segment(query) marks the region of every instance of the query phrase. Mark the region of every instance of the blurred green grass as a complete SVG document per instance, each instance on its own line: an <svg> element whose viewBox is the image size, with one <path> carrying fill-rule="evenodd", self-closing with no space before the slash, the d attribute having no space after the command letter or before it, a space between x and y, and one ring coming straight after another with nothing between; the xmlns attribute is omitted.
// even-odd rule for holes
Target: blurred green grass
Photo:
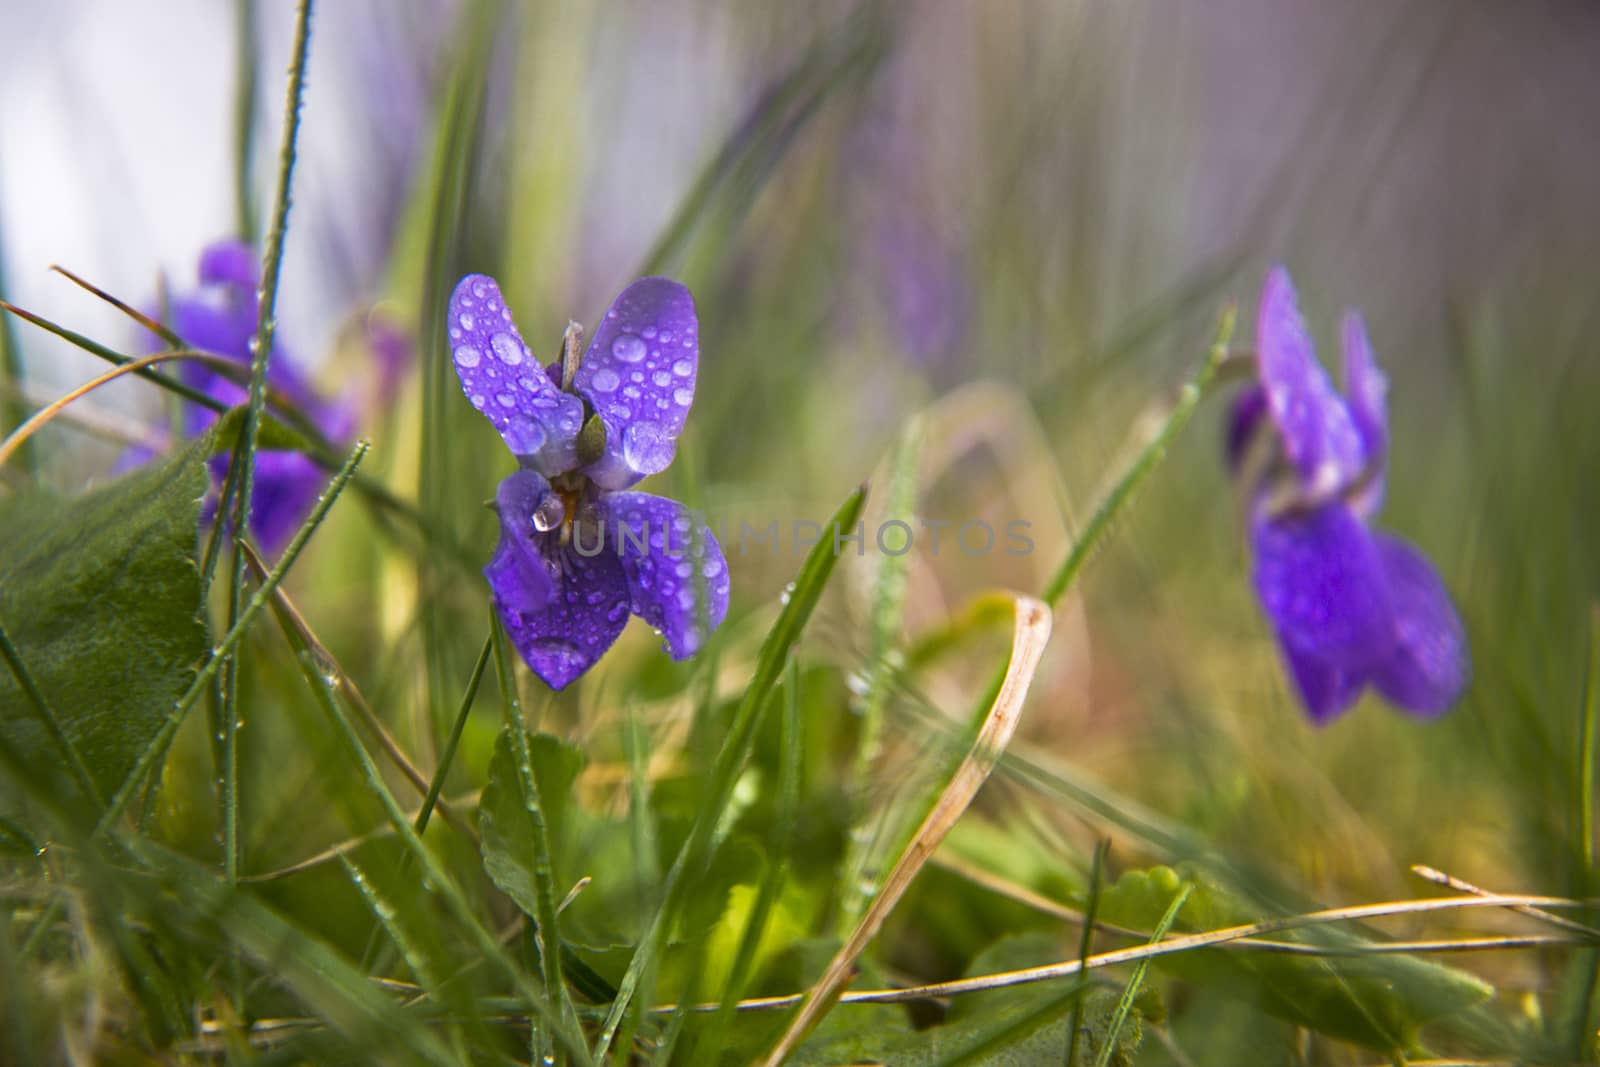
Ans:
<svg viewBox="0 0 1600 1067"><path fill-rule="evenodd" d="M433 147L396 240L384 296L419 330L419 373L373 433L373 468L419 511L432 536L342 502L289 582L297 604L415 759L431 767L485 634L483 582L454 552L486 559L495 531L483 502L509 466L491 432L461 403L438 331L445 294L462 271L496 273L536 350L549 356L568 316L592 322L607 296L644 268L680 276L694 292L702 322L701 384L678 463L651 486L722 516L820 520L888 454L905 420L965 381L998 380L1022 395L1046 449L952 463L924 508L1008 507L1040 526L1060 520L1058 499L1001 500L1024 463L1043 466L1080 523L1203 353L1221 303L1236 300L1248 325L1263 263L1286 258L1303 282L1314 327L1346 303L1372 308L1373 340L1393 382L1394 452L1385 524L1427 549L1461 607L1472 639L1475 679L1462 705L1441 723L1416 724L1370 700L1332 728L1313 730L1295 705L1249 591L1236 505L1220 465L1220 404L1212 397L1144 488L1076 589L1084 629L1062 626L1028 704L1024 752L1071 770L1073 788L1006 765L950 849L1039 892L1081 905L1095 841L1110 835L1117 871L1200 850L1272 906L1429 896L1407 865L1424 862L1493 889L1587 896L1595 886L1578 838L1579 738L1600 536L1593 269L1555 237L1506 247L1502 264L1414 253L1403 236L1348 222L1390 180L1381 151L1338 164L1341 144L1407 136L1406 102L1451 75L1423 62L1452 40L1421 9L1367 60L1380 78L1331 80L1348 114L1266 159L1249 227L1217 238L1178 195L1213 155L1187 131L1205 85L1181 63L1183 36L1150 30L1153 16L927 5L725 12L690 5L746 64L729 122L682 130L704 159L675 213L622 240L633 256L589 257L608 208L587 203L584 175L603 165L652 172L588 105L583 62L603 46L648 49L655 22L619 26L597 11L528 18L486 3L461 9L436 105ZM865 613L873 572L847 557L803 644L794 684L799 735L786 739L771 708L736 783L703 898L668 933L652 1002L720 998L756 891L781 862L784 881L749 965L749 993L790 993L816 974L852 832L892 841L959 748L967 707L1005 651L992 631L964 637L950 663L900 678L855 830L856 680L878 669ZM518 669L526 718L585 753L557 871L592 878L562 917L577 952L615 984L657 903L662 874L707 808L703 780L799 556L733 558L734 608L712 651L672 665L638 626L577 690L552 697ZM245 874L269 871L380 827L384 815L333 741L282 637L261 626L242 659L240 773ZM84 1047L137 1062L150 1040L85 906L26 961L1 967L34 1051ZM872 954L879 976L917 982L955 977L1003 936L1045 928L1066 960L1077 953L1075 931L943 869L927 871ZM1163 980L1173 1046L1145 1041L1138 1063L1368 1063L1375 1056L1312 1037L1204 988ZM261 886L258 899L368 973L416 978L348 875L332 863ZM902 210L951 242L946 301L967 309L949 352L913 351L883 276L905 266L873 244L872 222ZM1485 1056L1536 1057L1543 1026L1567 1025L1570 952L1474 955L1466 965L1498 986L1501 1032L1440 1036ZM207 1016L226 1016L213 920L197 902L130 891L125 913L174 973L173 993ZM215 867L220 855L206 723L193 718L164 769L152 834L178 852ZM913 562L903 641L938 630L967 593L1036 580L1058 561L993 558ZM491 1005L508 994L460 945L436 936L423 955L458 968L479 1018L437 1028L447 1054L486 1061L529 1056L528 1040ZM532 975L536 950L469 842L440 825L425 841ZM352 853L416 929L452 922L390 835ZM68 865L47 854L6 860L12 958ZM486 782L502 709L486 684L444 791L469 798ZM253 1016L301 1015L314 986L260 979L245 987ZM912 163L862 142L884 102L911 129ZM323 1032L292 1037L270 1057L312 1060L351 1052ZM772 1022L741 1014L729 1026L727 1063L749 1053ZM678 1062L714 1062L702 1019L684 1017ZM798 809L786 813L778 787L785 759L798 759ZM1543 220L1535 232L1593 232L1594 218ZM1139 831L1144 812L1183 830L1179 839ZM118 900L84 870L86 900ZM78 442L56 431L40 446L69 454ZM641 1036L670 1045L671 1027L643 1023ZM348 351L326 368L330 379L355 371ZM645 742L629 759L630 722Z"/></svg>

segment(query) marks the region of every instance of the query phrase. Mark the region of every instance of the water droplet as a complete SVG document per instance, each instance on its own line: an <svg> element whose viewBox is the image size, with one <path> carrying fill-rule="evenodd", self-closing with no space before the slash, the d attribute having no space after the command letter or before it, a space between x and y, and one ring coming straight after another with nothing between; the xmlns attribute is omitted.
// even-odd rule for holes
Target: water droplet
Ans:
<svg viewBox="0 0 1600 1067"><path fill-rule="evenodd" d="M627 612L628 606L625 602L618 601L607 613L607 619L614 623L618 621Z"/></svg>
<svg viewBox="0 0 1600 1067"><path fill-rule="evenodd" d="M504 407L509 409L515 407L516 403L515 397L511 394L507 393L501 393L497 395L497 401Z"/></svg>
<svg viewBox="0 0 1600 1067"><path fill-rule="evenodd" d="M523 353L521 347L513 336L507 333L495 333L491 339L491 345L496 355L508 366L517 366L523 362Z"/></svg>
<svg viewBox="0 0 1600 1067"><path fill-rule="evenodd" d="M657 371L652 374L652 380L655 385L659 387L665 387L669 385L672 379L670 374L665 371Z"/></svg>
<svg viewBox="0 0 1600 1067"><path fill-rule="evenodd" d="M656 337L658 332L657 328L653 325L649 325L642 330L642 334L645 339L652 339Z"/></svg>
<svg viewBox="0 0 1600 1067"><path fill-rule="evenodd" d="M693 398L693 391L686 388L679 388L674 391L673 397L677 404L686 408L691 405Z"/></svg>
<svg viewBox="0 0 1600 1067"><path fill-rule="evenodd" d="M606 592L597 589L589 592L585 598L586 602L591 606L597 606L603 602L606 598Z"/></svg>
<svg viewBox="0 0 1600 1067"><path fill-rule="evenodd" d="M613 342L612 353L615 358L625 363L636 363L644 358L646 350L644 342L638 337L632 334L622 334Z"/></svg>
<svg viewBox="0 0 1600 1067"><path fill-rule="evenodd" d="M474 315L468 313L464 313L459 316L459 324L463 330L470 331L474 329L476 323L476 319Z"/></svg>
<svg viewBox="0 0 1600 1067"><path fill-rule="evenodd" d="M463 345L454 350L454 360L459 367L470 368L478 366L481 359L481 352L476 348L469 345Z"/></svg>
<svg viewBox="0 0 1600 1067"><path fill-rule="evenodd" d="M681 608L687 611L693 609L696 599L694 589L688 585L679 590L677 598Z"/></svg>
<svg viewBox="0 0 1600 1067"><path fill-rule="evenodd" d="M693 572L692 564L685 560L680 562L676 565L675 570L678 576L684 578L690 577Z"/></svg>
<svg viewBox="0 0 1600 1067"><path fill-rule="evenodd" d="M486 401L486 397L482 394L473 394L470 399L472 404L476 408L482 409Z"/></svg>
<svg viewBox="0 0 1600 1067"><path fill-rule="evenodd" d="M795 584L791 581L784 588L780 596L780 604L785 606L788 605L795 591Z"/></svg>
<svg viewBox="0 0 1600 1067"><path fill-rule="evenodd" d="M541 532L547 532L560 526L565 516L565 506L558 493L548 492L543 495L532 516L532 523L535 529Z"/></svg>
<svg viewBox="0 0 1600 1067"><path fill-rule="evenodd" d="M670 331L662 331L660 335L660 339L663 344L671 343L674 338L674 334Z"/></svg>
<svg viewBox="0 0 1600 1067"><path fill-rule="evenodd" d="M485 297L487 290L487 285L485 281L480 279L474 282L472 288L473 292L477 297L481 298Z"/></svg>
<svg viewBox="0 0 1600 1067"><path fill-rule="evenodd" d="M612 369L603 367L596 371L591 380L592 388L599 392L613 392L620 383L619 377Z"/></svg>
<svg viewBox="0 0 1600 1067"><path fill-rule="evenodd" d="M722 564L719 560L713 559L709 559L704 562L701 572L704 577L708 579L716 577L722 571Z"/></svg>
<svg viewBox="0 0 1600 1067"><path fill-rule="evenodd" d="M637 399L640 395L640 391L636 386L630 385L623 389L624 396L630 399Z"/></svg>
<svg viewBox="0 0 1600 1067"><path fill-rule="evenodd" d="M630 376L631 381L635 383L642 383L644 380L644 375L642 371L634 371Z"/></svg>
<svg viewBox="0 0 1600 1067"><path fill-rule="evenodd" d="M557 637L548 637L534 640L529 649L529 659L541 662L556 673L562 673L558 669L575 670L584 665L585 657L581 649L571 641Z"/></svg>
<svg viewBox="0 0 1600 1067"><path fill-rule="evenodd" d="M459 328L452 327L449 331L449 336L452 341L460 341L463 335L462 332Z"/></svg>
<svg viewBox="0 0 1600 1067"><path fill-rule="evenodd" d="M691 375L694 369L693 362L686 358L681 358L674 362L672 369L673 373L681 377L687 377Z"/></svg>

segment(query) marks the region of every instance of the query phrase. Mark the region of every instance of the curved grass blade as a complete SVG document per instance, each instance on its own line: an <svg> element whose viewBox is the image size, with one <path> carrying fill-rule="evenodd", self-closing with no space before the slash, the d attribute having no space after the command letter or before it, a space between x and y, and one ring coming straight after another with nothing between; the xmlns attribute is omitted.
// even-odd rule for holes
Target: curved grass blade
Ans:
<svg viewBox="0 0 1600 1067"><path fill-rule="evenodd" d="M963 813L996 764L1020 721L1021 709L1052 629L1052 616L1046 604L1022 595L1017 598L1011 654L1002 682L973 745L933 807L907 845L854 930L807 995L799 1011L764 1062L770 1067L778 1067L831 1007L849 981L857 958L861 955L945 835Z"/></svg>
<svg viewBox="0 0 1600 1067"><path fill-rule="evenodd" d="M667 932L676 919L687 892L710 859L715 831L729 802L733 787L750 753L761 712L838 562L831 539L823 537L810 550L788 595L788 601L762 643L753 675L738 705L714 763L704 800L687 838L665 880L663 898L624 975L596 1044L596 1060L604 1059L637 990L642 974L654 964ZM865 503L867 487L863 485L850 494L832 519L832 530L853 529Z"/></svg>

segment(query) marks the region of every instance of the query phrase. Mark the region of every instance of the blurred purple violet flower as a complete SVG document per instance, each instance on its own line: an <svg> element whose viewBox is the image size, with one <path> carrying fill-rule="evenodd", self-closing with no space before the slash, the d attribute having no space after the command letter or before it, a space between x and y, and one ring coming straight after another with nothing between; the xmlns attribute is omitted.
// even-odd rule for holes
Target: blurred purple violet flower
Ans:
<svg viewBox="0 0 1600 1067"><path fill-rule="evenodd" d="M523 342L494 279L472 274L459 281L450 301L448 324L453 362L468 400L494 425L520 466L499 484L495 505L502 525L499 543L484 571L500 618L525 661L551 688L562 689L594 665L621 633L631 611L662 633L668 654L679 660L694 654L726 615L729 586L725 557L712 532L681 503L629 489L641 479L668 467L694 394L698 360L698 325L692 298L685 286L664 278L642 278L626 288L606 311L581 362L577 358L577 330L570 328L560 362L543 368Z"/></svg>
<svg viewBox="0 0 1600 1067"><path fill-rule="evenodd" d="M250 246L232 239L215 242L201 253L198 288L171 299L165 311L167 324L189 347L249 364L259 307L259 260ZM257 452L251 511L251 532L265 552L274 553L287 542L311 508L328 477L314 461L299 452L262 449ZM268 383L310 420L331 443L346 444L351 440L357 420L354 405L347 401L327 401L317 394L280 347L275 347L268 364ZM177 373L183 382L230 406L246 402L247 388L199 362L184 362ZM217 421L217 413L197 405L186 405L181 419L184 437L197 437ZM222 454L210 461L215 480L225 478L229 457ZM136 449L124 456L119 468L149 459L148 450ZM215 499L207 504L206 521L214 519ZM161 350L158 340L145 346L151 352Z"/></svg>
<svg viewBox="0 0 1600 1067"><path fill-rule="evenodd" d="M1434 569L1418 551L1398 538L1367 528L1382 501L1387 444L1386 380L1376 365L1360 315L1346 312L1341 331L1345 392L1342 398L1317 362L1287 272L1280 266L1268 273L1258 319L1258 382L1235 399L1225 444L1230 469L1245 480L1250 504L1249 533L1255 558L1253 584L1303 702L1315 723L1326 723L1352 705L1369 682L1392 703L1421 716L1441 713L1454 704L1466 686L1470 671L1465 633L1450 598Z"/></svg>

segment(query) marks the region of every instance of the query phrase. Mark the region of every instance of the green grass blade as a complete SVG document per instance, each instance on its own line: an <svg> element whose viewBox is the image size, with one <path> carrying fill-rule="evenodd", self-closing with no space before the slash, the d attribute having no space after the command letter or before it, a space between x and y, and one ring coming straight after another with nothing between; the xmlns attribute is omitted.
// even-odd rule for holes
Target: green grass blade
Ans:
<svg viewBox="0 0 1600 1067"><path fill-rule="evenodd" d="M531 826L533 850L531 861L535 893L536 928L534 935L538 945L546 993L552 997L565 1025L577 1031L578 1019L562 969L562 944L549 834L544 814L545 808L533 760L511 664L506 654L504 629L496 621L491 637L504 717L503 728L509 737L516 764L516 776L523 807ZM541 1062L547 1062L556 1055L547 1032L536 1028L534 1057Z"/></svg>
<svg viewBox="0 0 1600 1067"><path fill-rule="evenodd" d="M233 169L236 231L239 238L253 247L256 236L256 208L253 181L255 154L254 122L259 90L259 52L256 30L257 5L255 0L235 0L235 78L232 122L234 143Z"/></svg>
<svg viewBox="0 0 1600 1067"><path fill-rule="evenodd" d="M1150 963L1149 958L1143 958L1137 963L1117 1004L1093 1067L1107 1067L1111 1056L1116 1047L1116 1038L1126 1021L1141 988ZM1159 943L1170 930L1192 889L1192 884L1185 883L1169 906L1154 930L1150 939L1151 944Z"/></svg>
<svg viewBox="0 0 1600 1067"><path fill-rule="evenodd" d="M464 694L441 753L438 766L429 783L429 787L417 816L415 826L417 832L420 836L426 829L453 760L490 656L494 648L494 637L492 632L485 642L473 668Z"/></svg>
<svg viewBox="0 0 1600 1067"><path fill-rule="evenodd" d="M747 760L762 710L833 571L838 559L830 537L822 537L809 553L788 593L788 600L762 644L754 673L741 699L711 771L706 798L667 877L662 902L630 962L596 1045L596 1059L604 1059L645 969L653 965L667 931L677 915L687 891L710 858L714 836L738 775ZM864 507L867 489L864 484L849 495L833 518L831 530L852 530Z"/></svg>

